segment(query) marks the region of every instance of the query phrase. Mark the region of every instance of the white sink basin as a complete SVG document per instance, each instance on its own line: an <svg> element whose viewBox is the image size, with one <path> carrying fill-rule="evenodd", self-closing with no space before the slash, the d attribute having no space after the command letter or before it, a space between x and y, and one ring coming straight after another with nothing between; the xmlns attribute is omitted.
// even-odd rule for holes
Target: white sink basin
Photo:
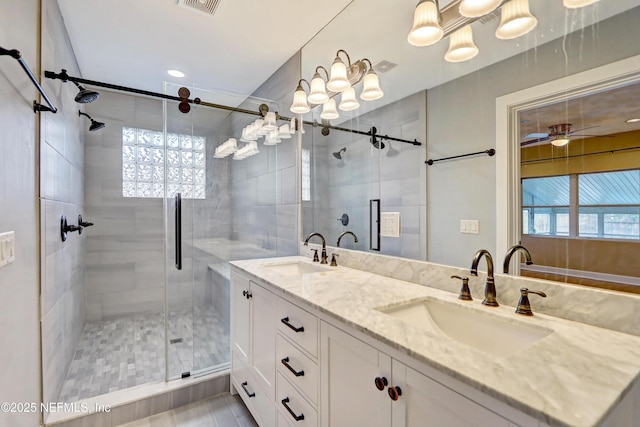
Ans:
<svg viewBox="0 0 640 427"><path fill-rule="evenodd" d="M419 328L428 329L438 328L442 333L455 340L485 352L500 356L506 357L523 351L528 347L550 334L552 330L527 324L516 318L506 319L491 313L492 308L480 308L464 307L438 300L427 299L399 306L378 310Z"/></svg>
<svg viewBox="0 0 640 427"><path fill-rule="evenodd" d="M287 276L297 276L314 273L321 272L329 270L329 267L322 266L300 261L292 261L292 262L268 264L264 264L263 267L267 268L282 275Z"/></svg>

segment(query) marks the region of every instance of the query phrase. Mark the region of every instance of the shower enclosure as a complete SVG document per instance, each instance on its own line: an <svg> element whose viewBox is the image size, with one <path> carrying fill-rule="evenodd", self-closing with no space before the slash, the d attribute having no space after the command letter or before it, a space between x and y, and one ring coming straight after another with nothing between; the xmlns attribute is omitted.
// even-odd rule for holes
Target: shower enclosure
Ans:
<svg viewBox="0 0 640 427"><path fill-rule="evenodd" d="M106 125L104 129L84 133L84 218L96 224L73 238L84 239L84 320L83 331L60 384L44 379L45 393L51 396L59 389L57 401L74 402L152 382L169 381L225 370L229 367L229 260L295 254L297 250L297 180L282 182L283 173L296 172L296 145L260 147L260 153L244 160L213 157L215 148L230 137L240 138L241 129L258 117L243 113L192 105L188 115L179 111L177 102L105 91L101 91L100 99L85 106L85 112ZM257 112L262 103L274 111L278 110L275 103L262 99L192 88L190 97ZM164 92L175 97L180 86L166 83ZM54 337L43 336L44 346L54 345L46 342ZM289 228L279 224L278 218L289 223Z"/></svg>

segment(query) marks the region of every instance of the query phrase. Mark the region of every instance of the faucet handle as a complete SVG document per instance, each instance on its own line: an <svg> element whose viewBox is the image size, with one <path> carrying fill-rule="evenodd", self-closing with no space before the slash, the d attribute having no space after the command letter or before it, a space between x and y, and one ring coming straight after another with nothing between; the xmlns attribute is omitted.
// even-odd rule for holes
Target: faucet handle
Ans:
<svg viewBox="0 0 640 427"><path fill-rule="evenodd" d="M459 279L462 280L462 285L458 298L462 300L465 300L470 301L473 299L471 295L468 283L470 278L466 277L462 277L457 275L452 275L451 278Z"/></svg>
<svg viewBox="0 0 640 427"><path fill-rule="evenodd" d="M314 262L319 262L318 249L312 249L310 250L314 252L313 261Z"/></svg>
<svg viewBox="0 0 640 427"><path fill-rule="evenodd" d="M546 297L547 296L544 292L536 291L529 290L528 288L520 288L521 295L516 309L516 313L529 316L533 316L533 313L531 309L528 297L529 293L538 295L542 297Z"/></svg>
<svg viewBox="0 0 640 427"><path fill-rule="evenodd" d="M332 253L331 262L330 261L330 266L334 266L334 267L338 265L337 262L336 257L340 256L338 255L340 254Z"/></svg>

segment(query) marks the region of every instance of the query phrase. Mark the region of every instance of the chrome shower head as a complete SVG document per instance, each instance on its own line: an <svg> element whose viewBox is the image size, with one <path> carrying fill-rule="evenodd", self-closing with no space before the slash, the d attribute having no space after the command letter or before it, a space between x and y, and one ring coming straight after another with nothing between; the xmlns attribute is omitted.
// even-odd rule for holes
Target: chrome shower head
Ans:
<svg viewBox="0 0 640 427"><path fill-rule="evenodd" d="M86 89L76 82L72 82L76 85L80 92L76 95L75 100L78 103L90 103L94 101L98 98L100 94L96 91Z"/></svg>
<svg viewBox="0 0 640 427"><path fill-rule="evenodd" d="M103 128L106 126L104 122L99 122L93 119L87 114L80 111L78 111L79 116L83 116L83 115L90 119L91 123L89 129L89 131L95 131Z"/></svg>
<svg viewBox="0 0 640 427"><path fill-rule="evenodd" d="M344 147L337 152L332 153L335 158L339 160L343 159L341 154L344 152L346 152L346 147Z"/></svg>

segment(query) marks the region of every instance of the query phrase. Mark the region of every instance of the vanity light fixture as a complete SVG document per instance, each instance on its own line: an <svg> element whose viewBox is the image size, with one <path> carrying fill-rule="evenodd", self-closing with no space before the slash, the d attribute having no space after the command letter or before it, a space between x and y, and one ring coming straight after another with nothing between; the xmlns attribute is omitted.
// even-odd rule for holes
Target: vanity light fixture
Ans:
<svg viewBox="0 0 640 427"><path fill-rule="evenodd" d="M323 105L322 113L321 114L321 118L327 120L331 120L339 118L339 113L337 112L335 99L331 98L324 104Z"/></svg>
<svg viewBox="0 0 640 427"><path fill-rule="evenodd" d="M318 70L322 69L327 77L327 80L329 80L328 71L322 66L317 66L315 72L315 73L311 81L310 88L310 92L308 98L307 97L308 102L318 105L323 104L328 101L329 97L326 90L325 80L321 76Z"/></svg>
<svg viewBox="0 0 640 427"><path fill-rule="evenodd" d="M473 18L478 18L488 14L492 12L499 7L503 0L462 0L459 5L459 11L461 16Z"/></svg>
<svg viewBox="0 0 640 427"><path fill-rule="evenodd" d="M439 4L437 0L421 0L417 5L414 12L414 20L412 28L408 35L407 40L411 45L420 47L433 45L442 39L444 32L440 22Z"/></svg>
<svg viewBox="0 0 640 427"><path fill-rule="evenodd" d="M570 8L572 9L584 7L595 3L599 1L600 0L563 0L563 4L566 8Z"/></svg>
<svg viewBox="0 0 640 427"><path fill-rule="evenodd" d="M235 138L229 138L223 143L217 147L216 147L214 155L215 158L223 158L227 156L236 152L237 150L237 142Z"/></svg>
<svg viewBox="0 0 640 427"><path fill-rule="evenodd" d="M341 101L339 105L339 109L343 111L350 111L355 110L360 107L360 105L356 98L355 89L352 87L341 93Z"/></svg>
<svg viewBox="0 0 640 427"><path fill-rule="evenodd" d="M470 59L476 56L479 50L473 41L472 29L470 25L467 25L451 34L450 39L450 45L449 49L445 55L445 60L449 62L462 62Z"/></svg>
<svg viewBox="0 0 640 427"><path fill-rule="evenodd" d="M335 59L329 73L324 66L317 66L310 85L305 79L300 79L296 89L290 111L296 114L305 114L309 112L312 106L323 105L321 118L328 120L340 118L336 106L336 102L333 98L338 94L342 93L339 109L343 111L350 111L358 109L360 104L356 96L355 85L363 80L363 88L359 98L365 101L370 101L382 98L384 93L380 87L379 78L370 60L366 58L358 60L352 63L350 57L347 52L341 49L337 51ZM307 96L302 84L304 81L309 87L309 95ZM323 70L327 78L326 84L319 70ZM341 58L341 53L346 57L347 63Z"/></svg>
<svg viewBox="0 0 640 427"><path fill-rule="evenodd" d="M351 84L347 76L347 68L345 64L339 56L340 52L344 52L351 68L350 58L345 50L340 49L337 53L333 63L331 67L331 71L329 80L327 83L326 87L333 92L339 93L344 91L351 87Z"/></svg>
<svg viewBox="0 0 640 427"><path fill-rule="evenodd" d="M495 34L498 39L506 40L516 38L526 34L535 28L537 24L537 19L530 13L529 4L529 0L510 0L502 6L501 13L501 22Z"/></svg>
<svg viewBox="0 0 640 427"><path fill-rule="evenodd" d="M304 79L300 79L298 85L294 94L293 102L290 108L290 111L296 114L305 114L309 112L310 108L307 102L307 96L302 86L302 82L309 83Z"/></svg>

